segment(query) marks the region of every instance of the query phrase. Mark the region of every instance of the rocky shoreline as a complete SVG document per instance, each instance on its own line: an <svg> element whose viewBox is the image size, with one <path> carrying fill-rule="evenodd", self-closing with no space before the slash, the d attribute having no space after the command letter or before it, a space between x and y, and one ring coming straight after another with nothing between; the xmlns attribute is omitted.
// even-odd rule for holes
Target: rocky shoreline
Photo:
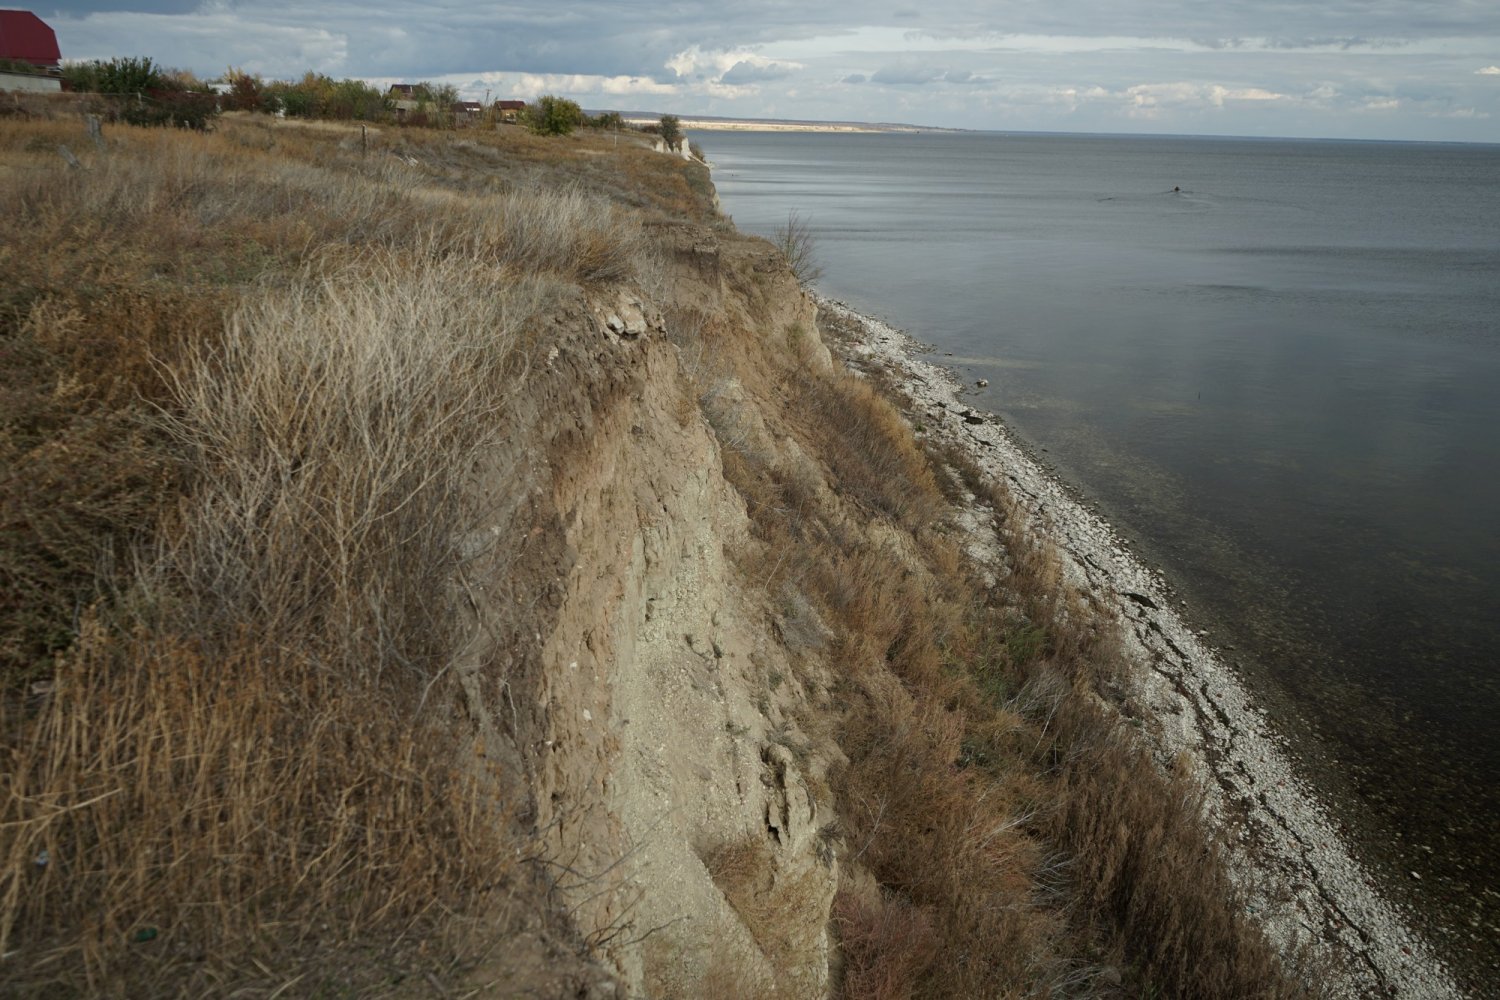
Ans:
<svg viewBox="0 0 1500 1000"><path fill-rule="evenodd" d="M965 386L953 372L921 359L922 346L903 332L830 299L818 297L819 311L849 336L835 339L856 367L882 369L912 402L908 417L930 437L959 446L983 471L1007 485L1033 530L1053 541L1070 584L1103 600L1118 618L1124 651L1137 668L1135 701L1150 707L1151 717L1143 728L1163 764L1186 756L1205 780L1209 813L1240 845L1235 862L1241 884L1272 937L1287 951L1307 942L1338 957L1344 975L1328 991L1336 997L1462 997L1450 973L1398 908L1382 896L1314 793L1293 771L1290 749L1204 631L1192 629L1174 608L1166 581L1131 552L1116 530L1041 465L995 416L965 403Z"/></svg>

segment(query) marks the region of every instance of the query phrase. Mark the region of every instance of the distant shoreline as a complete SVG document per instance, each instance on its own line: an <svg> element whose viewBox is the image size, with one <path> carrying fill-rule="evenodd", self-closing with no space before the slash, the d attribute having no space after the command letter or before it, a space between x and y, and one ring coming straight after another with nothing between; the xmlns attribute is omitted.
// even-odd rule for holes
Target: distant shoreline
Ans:
<svg viewBox="0 0 1500 1000"><path fill-rule="evenodd" d="M939 128L902 124L880 123L799 121L747 119L682 117L679 122L683 130L793 133L797 132L858 134L959 132L964 130ZM660 117L636 114L623 117L626 122L635 125L655 125Z"/></svg>

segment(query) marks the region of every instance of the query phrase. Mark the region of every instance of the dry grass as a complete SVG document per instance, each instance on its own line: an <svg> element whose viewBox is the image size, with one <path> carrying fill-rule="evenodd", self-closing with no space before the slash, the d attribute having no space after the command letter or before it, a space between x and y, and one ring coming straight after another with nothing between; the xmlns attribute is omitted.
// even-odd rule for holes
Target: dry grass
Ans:
<svg viewBox="0 0 1500 1000"><path fill-rule="evenodd" d="M872 902L845 891L835 901L835 919L843 949L843 991L846 996L884 1000L905 1000L915 995L921 982L942 956L943 943L933 923L930 910L914 907L900 898L883 894Z"/></svg>
<svg viewBox="0 0 1500 1000"><path fill-rule="evenodd" d="M369 994L428 971L444 983L466 955L455 935L516 872L504 819L526 796L475 761L464 693L449 667L463 651L453 591L477 560L504 567L512 541L505 498L480 507L472 478L503 436L536 349L527 316L576 287L627 279L654 288L653 224L705 218L703 168L594 136L547 142L519 133L381 134L366 154L352 133L239 121L210 136L111 129L103 151L83 145L80 125L44 102L32 120L0 119L0 574L0 952L0 990L13 994ZM1054 554L1026 531L1002 493L986 492L1008 550L1004 584L990 592L972 575L947 526L953 457L923 454L896 409L865 379L809 373L795 337L768 324L790 281L749 254L699 275L703 308L669 315L691 395L725 439L724 470L750 508L756 541L737 557L803 664L827 663L846 765L832 775L843 866L875 880L873 894L850 878L835 907L848 997L1063 995L1296 996L1301 992L1240 906L1190 785L1162 775L1093 699L1119 665L1109 622L1062 585ZM717 858L715 877L765 953L787 966L805 960L778 926L797 889L766 891L767 860L746 849ZM809 458L785 464L773 444L791 438ZM57 144L71 144L85 168L62 170Z"/></svg>
<svg viewBox="0 0 1500 1000"><path fill-rule="evenodd" d="M709 323L683 323L712 346L698 354L685 336L682 351L707 391L726 376L726 359L756 347L764 356L738 364L784 374L743 392L780 395L780 418L765 436L791 435L823 463L836 506L758 449L739 446L711 391L705 392L704 413L725 439L725 472L745 498L760 545L740 555L741 571L774 594L798 594L812 607L777 619L812 618L829 628L828 658L841 678L834 695L844 703L839 745L849 762L834 778L844 865L873 875L878 894L849 881L838 898L834 922L842 938L843 994L852 998L1051 995L1300 996L1309 992L1245 915L1213 831L1204 827L1192 787L1161 773L1114 719L1093 708L1095 691L1122 670L1110 621L1064 586L1055 553L1028 530L1011 503L957 456L922 453L901 415L869 381L841 373L809 375L770 338L744 335L729 349L718 346L734 335ZM992 508L1006 551L1002 583L991 592L975 578L945 524L951 501L977 488Z"/></svg>
<svg viewBox="0 0 1500 1000"><path fill-rule="evenodd" d="M78 611L90 601L102 539L126 540L153 521L163 499L175 495L177 470L143 414L167 398L163 373L180 368L196 345L215 342L240 294L264 273L292 283L334 258L326 248L379 249L414 259L450 257L499 267L514 276L542 274L569 282L608 282L637 274L645 247L641 229L628 209L570 187L460 197L434 181L440 168L383 153L365 156L327 132L249 124L208 136L123 128L107 130L107 149L78 146L85 170L62 170L55 146L83 135L78 122L0 122L0 272L0 357L5 360L4 419L0 426L0 556L6 596L0 608L0 675L34 674L76 631ZM501 175L508 161L461 150L456 153L479 178ZM447 294L461 299L463 285L453 284ZM430 139L428 150L448 148Z"/></svg>
<svg viewBox="0 0 1500 1000"><path fill-rule="evenodd" d="M807 969L818 957L817 942L808 929L808 915L817 912L816 897L825 882L821 874L815 870L785 871L776 864L765 836L756 835L725 845L712 855L707 862L711 877L742 921L771 967L782 979L781 990L796 995L795 974Z"/></svg>
<svg viewBox="0 0 1500 1000"><path fill-rule="evenodd" d="M77 121L0 121L0 356L3 370L0 660L0 991L12 994L371 993L414 975L454 976L470 920L514 873L516 851L505 817L523 808L525 790L505 786L469 743L464 696L450 669L466 638L453 613L460 575L494 569L510 556L506 498L477 506L476 469L491 473L532 356L527 320L573 287L640 276L644 236L629 207L571 186L524 190L500 181L508 156L411 133L402 156L362 153L341 134L234 124L211 136L108 128L106 149L84 145ZM85 167L59 170L60 142L71 143ZM447 180L466 164L471 186L462 196Z"/></svg>
<svg viewBox="0 0 1500 1000"><path fill-rule="evenodd" d="M503 437L508 403L525 373L514 348L537 293L478 262L382 256L307 272L286 288L256 293L232 316L220 341L190 348L182 374L172 378L166 425L189 469L189 492L113 608L59 664L37 712L15 704L1 717L8 748L2 815L7 837L0 947L13 954L6 968L18 985L58 975L95 991L137 984L128 947L142 931L152 934L150 974L192 981L194 957L221 953L287 956L359 940L374 929L408 928L447 909L467 911L510 865L498 791L460 765L456 686L442 683L459 635L449 581L467 558L460 543L484 518L466 499L468 470Z"/></svg>

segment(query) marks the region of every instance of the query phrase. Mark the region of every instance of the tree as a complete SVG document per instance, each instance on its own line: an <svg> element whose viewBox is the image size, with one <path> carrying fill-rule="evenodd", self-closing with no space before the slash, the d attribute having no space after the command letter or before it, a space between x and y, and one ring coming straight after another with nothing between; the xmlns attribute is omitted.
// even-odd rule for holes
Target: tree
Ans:
<svg viewBox="0 0 1500 1000"><path fill-rule="evenodd" d="M660 117L659 130L668 149L675 151L680 149L683 136L680 120L676 115L664 115Z"/></svg>
<svg viewBox="0 0 1500 1000"><path fill-rule="evenodd" d="M581 108L573 101L551 95L545 95L528 105L523 113L523 122L532 132L542 135L567 135L586 120Z"/></svg>
<svg viewBox="0 0 1500 1000"><path fill-rule="evenodd" d="M188 73L164 69L148 57L123 57L112 59L66 64L62 72L64 82L75 92L109 95L113 98L103 110L109 120L139 125L173 125L204 130L218 112L217 99L197 78Z"/></svg>
<svg viewBox="0 0 1500 1000"><path fill-rule="evenodd" d="M360 80L345 79L334 84L328 94L324 110L326 117L370 121L384 118L388 110L388 102L381 90Z"/></svg>
<svg viewBox="0 0 1500 1000"><path fill-rule="evenodd" d="M230 66L224 77L230 88L229 93L223 98L223 106L229 110L258 111L263 110L264 97L263 93L265 84L260 76L250 74Z"/></svg>

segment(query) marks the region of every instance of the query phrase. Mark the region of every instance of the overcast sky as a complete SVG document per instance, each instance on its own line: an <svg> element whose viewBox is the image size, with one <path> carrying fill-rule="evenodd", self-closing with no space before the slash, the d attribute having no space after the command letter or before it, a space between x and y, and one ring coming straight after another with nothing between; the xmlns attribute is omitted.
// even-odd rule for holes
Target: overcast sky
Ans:
<svg viewBox="0 0 1500 1000"><path fill-rule="evenodd" d="M274 78L309 70L382 82L430 80L455 83L472 98L562 94L590 108L756 117L882 121L983 129L1188 133L1500 141L1500 0L895 0L736 0L529 0L421 3L372 0L70 0L33 9L56 28L65 59L147 54L164 64L215 76L231 65Z"/></svg>

